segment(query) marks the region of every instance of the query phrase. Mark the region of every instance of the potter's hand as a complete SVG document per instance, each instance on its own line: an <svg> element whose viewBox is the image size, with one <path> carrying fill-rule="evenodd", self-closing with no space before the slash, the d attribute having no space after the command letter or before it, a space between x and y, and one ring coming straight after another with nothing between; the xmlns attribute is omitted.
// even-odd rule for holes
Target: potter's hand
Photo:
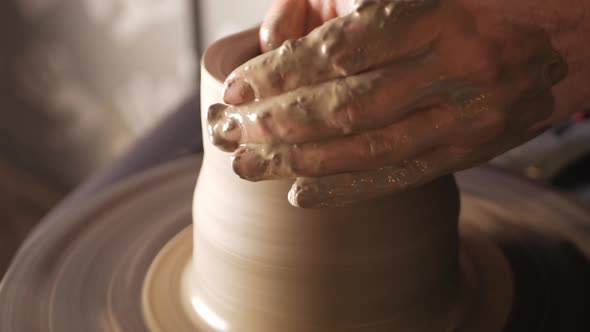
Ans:
<svg viewBox="0 0 590 332"><path fill-rule="evenodd" d="M512 24L472 4L472 0L372 1L361 4L350 14L328 21L307 35L251 60L234 71L226 83L224 100L235 106L214 105L209 112L210 131L215 144L226 151L234 151L233 169L242 177L253 181L283 178L298 178L289 195L292 204L303 207L340 205L389 193L428 182L443 175L477 165L538 135L547 126L542 122L554 112L554 103L550 88L567 74L567 65L553 48L547 35L539 29Z"/></svg>

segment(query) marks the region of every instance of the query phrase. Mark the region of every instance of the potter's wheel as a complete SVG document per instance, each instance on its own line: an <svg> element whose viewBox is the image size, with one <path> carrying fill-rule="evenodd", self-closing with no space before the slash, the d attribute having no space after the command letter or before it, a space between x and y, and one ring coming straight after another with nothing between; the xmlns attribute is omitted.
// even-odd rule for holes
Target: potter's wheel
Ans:
<svg viewBox="0 0 590 332"><path fill-rule="evenodd" d="M140 175L100 195L80 209L62 217L59 223L39 226L23 246L0 286L0 331L148 331L142 309L142 293L144 280L154 259L165 245L191 223L191 199L200 158L191 158L178 161ZM585 257L590 257L590 212L561 196L492 168L480 168L457 175L462 192L462 223L481 230L502 248L514 271L515 303L506 331L588 331L589 325L584 311L590 303L590 265Z"/></svg>
<svg viewBox="0 0 590 332"><path fill-rule="evenodd" d="M201 159L191 158L172 163L139 175L100 195L80 209L62 217L59 223L40 225L22 246L0 287L0 332L28 331L90 332L97 331L147 331L141 311L142 282L152 261L162 247L172 238L191 223L191 198Z"/></svg>

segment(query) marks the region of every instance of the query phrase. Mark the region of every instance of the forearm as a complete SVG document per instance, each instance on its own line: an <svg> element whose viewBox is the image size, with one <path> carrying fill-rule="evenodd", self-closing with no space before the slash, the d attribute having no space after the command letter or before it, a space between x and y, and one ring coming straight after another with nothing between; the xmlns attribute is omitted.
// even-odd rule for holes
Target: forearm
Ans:
<svg viewBox="0 0 590 332"><path fill-rule="evenodd" d="M571 115L576 112L590 109L590 0L478 0L495 10L499 10L504 19L519 24L537 26L544 29L548 34L554 47L565 59L569 68L569 72L566 78L553 88L554 95L556 100L556 112L542 125L550 125Z"/></svg>

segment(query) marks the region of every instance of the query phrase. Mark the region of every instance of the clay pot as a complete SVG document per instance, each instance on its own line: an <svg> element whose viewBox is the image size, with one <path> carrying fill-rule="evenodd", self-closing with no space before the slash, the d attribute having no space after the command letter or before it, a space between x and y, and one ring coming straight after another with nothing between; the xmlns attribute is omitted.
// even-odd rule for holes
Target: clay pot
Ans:
<svg viewBox="0 0 590 332"><path fill-rule="evenodd" d="M215 331L299 332L326 331L402 331L421 332L446 331L453 325L461 298L462 282L458 267L458 190L452 177L443 178L419 189L343 208L323 209L302 209L291 206L287 200L287 193L293 181L273 181L254 183L240 179L231 169L230 155L214 147L207 136L206 119L208 106L221 101L222 82L233 69L259 53L257 30L250 30L221 40L210 47L204 55L202 66L202 112L205 155L195 193L193 207L194 228L193 287L192 301L198 305L204 331Z"/></svg>

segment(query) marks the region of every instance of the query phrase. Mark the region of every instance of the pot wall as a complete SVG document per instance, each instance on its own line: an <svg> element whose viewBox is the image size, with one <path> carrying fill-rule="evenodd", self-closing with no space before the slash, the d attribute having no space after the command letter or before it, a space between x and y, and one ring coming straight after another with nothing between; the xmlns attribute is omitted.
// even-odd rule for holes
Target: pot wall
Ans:
<svg viewBox="0 0 590 332"><path fill-rule="evenodd" d="M441 179L419 189L338 209L302 209L291 206L286 199L292 181L268 181L253 183L240 179L231 169L230 154L219 151L210 143L207 131L207 111L210 105L221 101L222 80L231 70L258 53L257 30L251 30L227 38L211 46L204 54L201 87L202 116L205 153L193 201L194 242L193 247L194 278L192 300L204 321L213 317L212 324L205 331L239 330L264 332L295 331L323 332L339 330L371 332L392 331L428 332L445 330L453 323L451 315L460 301L461 285L458 269L458 191L451 176Z"/></svg>

